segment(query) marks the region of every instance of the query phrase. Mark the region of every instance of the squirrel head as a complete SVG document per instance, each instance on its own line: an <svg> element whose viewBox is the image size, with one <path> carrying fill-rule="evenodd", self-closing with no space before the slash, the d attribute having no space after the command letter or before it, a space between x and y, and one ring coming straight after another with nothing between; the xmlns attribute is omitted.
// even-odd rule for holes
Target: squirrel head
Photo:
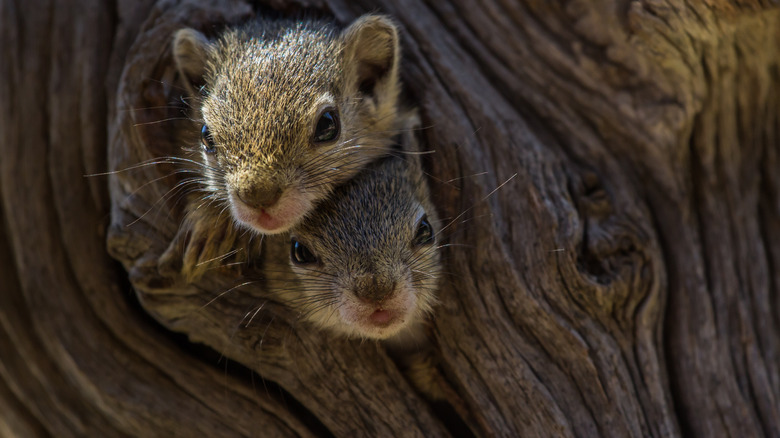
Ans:
<svg viewBox="0 0 780 438"><path fill-rule="evenodd" d="M439 225L435 210L429 199L427 185L413 155L387 157L370 165L352 180L337 189L330 198L319 205L314 213L290 232L290 262L304 296L294 301L301 304L301 312L311 322L346 336L379 339L399 339L419 326L436 301L435 295L440 269L440 258L435 227Z"/></svg>
<svg viewBox="0 0 780 438"><path fill-rule="evenodd" d="M212 42L195 29L182 29L175 33L173 52L180 75L195 100L201 123L203 171L209 196L229 207L237 223L267 234L281 233L295 225L337 186L355 175L363 166L386 153L396 128L399 87L398 71L399 41L397 28L387 17L367 14L339 33L330 23L315 21L258 21L227 32Z"/></svg>

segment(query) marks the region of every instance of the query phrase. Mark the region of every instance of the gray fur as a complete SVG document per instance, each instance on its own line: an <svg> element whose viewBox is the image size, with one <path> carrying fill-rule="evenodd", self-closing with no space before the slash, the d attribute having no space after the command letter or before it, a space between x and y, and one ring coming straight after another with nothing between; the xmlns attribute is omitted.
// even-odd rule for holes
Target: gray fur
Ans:
<svg viewBox="0 0 780 438"><path fill-rule="evenodd" d="M288 295L288 300L295 303L308 320L341 334L352 337L374 337L382 339L420 339L419 329L436 300L435 295L440 269L440 258L437 241L421 246L414 245L420 217L426 215L435 232L440 225L434 207L431 203L412 132L406 132L403 150L396 155L384 158L369 165L354 178L340 187L305 220L290 232L291 237L305 245L319 258L316 266L298 266L290 262L300 286L296 292ZM379 334L366 332L341 319L338 313L339 299L345 294L353 294L369 306L382 303L405 281L409 282L417 299L413 313L400 330ZM415 126L414 117L409 120ZM323 306L329 299L331 304Z"/></svg>

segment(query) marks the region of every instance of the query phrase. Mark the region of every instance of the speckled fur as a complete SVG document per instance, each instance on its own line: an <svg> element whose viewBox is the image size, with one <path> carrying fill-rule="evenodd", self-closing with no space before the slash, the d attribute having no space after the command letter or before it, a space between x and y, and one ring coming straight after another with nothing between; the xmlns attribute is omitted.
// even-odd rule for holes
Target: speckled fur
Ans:
<svg viewBox="0 0 780 438"><path fill-rule="evenodd" d="M455 400L457 396L448 385L438 369L438 360L427 333L428 319L436 302L441 265L439 231L442 226L430 198L427 182L421 166L417 136L420 126L416 113L410 111L399 115L403 133L397 149L392 155L369 164L353 179L340 186L303 221L286 234L268 237L264 243L263 268L266 288L272 297L297 311L301 320L335 335L364 340L373 339L381 341L412 385L431 400ZM368 287L391 283L408 286L406 290L415 296L415 302L403 323L391 330L382 332L368 331L343 319L340 309L346 300L354 298L354 292ZM313 265L298 266L291 260L291 239L296 239L307 246L319 261ZM421 213L426 214L436 236L434 242L419 247L413 244Z"/></svg>
<svg viewBox="0 0 780 438"><path fill-rule="evenodd" d="M169 271L177 269L190 282L220 262L220 257L234 247L241 247L233 260L245 261L247 252L242 250L245 243L213 239L216 227L232 227L237 230L220 234L249 239L255 234L268 232L240 219L234 193L281 189L284 208L280 214L287 222L273 233L285 231L303 218L338 185L350 179L366 165L385 154L399 128L398 36L396 28L385 16L368 15L360 18L343 32L327 22L299 20L270 21L261 18L240 28L229 30L212 43L192 28L180 30L174 38L174 56L182 76L193 93L193 117L208 126L217 149L214 154L201 153L202 162L198 169L203 177L201 187L193 193L179 234L161 259L160 266ZM341 124L339 141L325 145L313 144L311 140L320 112L325 105L337 108Z"/></svg>
<svg viewBox="0 0 780 438"><path fill-rule="evenodd" d="M436 301L436 291L440 269L440 257L437 241L421 246L413 245L421 216L426 215L435 232L440 225L421 168L414 134L411 130L404 135L403 150L396 155L384 158L369 165L353 179L341 186L304 221L290 231L291 237L306 245L319 260L315 266L297 266L291 262L291 267L298 280L298 287L278 287L289 291L285 294L286 301L294 304L305 319L321 327L349 337L382 339L400 344L418 343L422 342L425 317L431 310ZM388 331L368 331L345 320L339 308L358 293L365 294L368 287L395 284L395 294L410 292L415 301L411 311L401 325ZM412 115L407 122L416 126L416 118Z"/></svg>
<svg viewBox="0 0 780 438"><path fill-rule="evenodd" d="M397 128L397 78L388 91L371 98L359 93L349 68L343 40L330 24L318 22L259 22L226 34L217 43L208 63L204 98L202 104L203 120L209 127L217 145L219 166L227 173L227 179L212 178L213 190L223 192L227 181L234 189L241 185L262 184L264 179L275 179L286 185L293 185L306 177L316 181L328 170L328 184L306 187L318 191L320 200L336 185L351 177L366 162L383 154ZM338 108L342 125L340 140L332 145L314 146L310 142L318 111L325 101Z"/></svg>

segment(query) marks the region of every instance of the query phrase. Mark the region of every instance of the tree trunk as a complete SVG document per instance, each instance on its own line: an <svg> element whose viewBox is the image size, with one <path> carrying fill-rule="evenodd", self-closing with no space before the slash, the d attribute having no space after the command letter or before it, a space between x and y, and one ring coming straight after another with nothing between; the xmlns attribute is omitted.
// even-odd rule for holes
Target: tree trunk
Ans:
<svg viewBox="0 0 780 438"><path fill-rule="evenodd" d="M648 1L410 1L276 0L265 2L201 1L24 2L0 1L0 72L0 220L0 436L448 436L780 436L780 162L780 11L772 0ZM143 166L101 177L88 175L127 169L144 161L178 153L185 108L170 53L171 33L184 26L214 30L272 9L287 15L322 12L345 24L369 10L391 13L402 28L405 97L422 111L432 195L441 217L448 218L444 269L431 337L452 410L430 402L414 390L380 344L339 339L300 323L258 285L226 268L189 285L173 282L157 273L157 260L175 235L182 213L174 165Z"/></svg>

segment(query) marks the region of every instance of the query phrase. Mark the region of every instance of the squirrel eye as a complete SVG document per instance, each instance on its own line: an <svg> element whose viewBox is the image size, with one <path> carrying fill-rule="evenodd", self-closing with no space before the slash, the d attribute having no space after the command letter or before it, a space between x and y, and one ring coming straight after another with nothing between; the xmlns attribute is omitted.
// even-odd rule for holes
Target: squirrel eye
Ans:
<svg viewBox="0 0 780 438"><path fill-rule="evenodd" d="M322 112L317 122L314 134L313 141L315 143L326 143L337 139L340 132L340 125L337 110L330 108Z"/></svg>
<svg viewBox="0 0 780 438"><path fill-rule="evenodd" d="M302 265L316 263L317 259L311 251L305 246L296 240L294 238L291 242L291 249L290 258L295 264Z"/></svg>
<svg viewBox="0 0 780 438"><path fill-rule="evenodd" d="M213 138L210 133L210 131L207 125L203 125L201 132L201 140L204 150L208 154L212 154L216 152L216 147Z"/></svg>
<svg viewBox="0 0 780 438"><path fill-rule="evenodd" d="M415 246L420 246L429 244L433 242L435 237L434 234L433 229L429 222L426 215L422 217L419 223L415 237L413 243L414 241Z"/></svg>

